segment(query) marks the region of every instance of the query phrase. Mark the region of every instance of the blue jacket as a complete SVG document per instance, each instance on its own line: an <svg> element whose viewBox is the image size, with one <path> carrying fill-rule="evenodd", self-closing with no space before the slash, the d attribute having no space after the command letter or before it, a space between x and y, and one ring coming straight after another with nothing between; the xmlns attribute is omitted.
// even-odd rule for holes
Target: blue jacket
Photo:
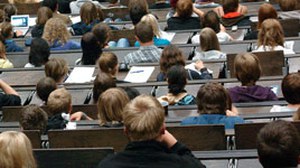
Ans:
<svg viewBox="0 0 300 168"><path fill-rule="evenodd" d="M72 40L68 40L63 46L60 42L55 42L54 44L50 46L50 50L54 51L57 50L66 50L77 49L81 49L81 47L80 43Z"/></svg>
<svg viewBox="0 0 300 168"><path fill-rule="evenodd" d="M170 41L166 40L168 39L157 38L156 35L153 39L154 45L157 46L161 46L170 45L171 44ZM137 40L134 45L136 47L140 47L140 44Z"/></svg>
<svg viewBox="0 0 300 168"><path fill-rule="evenodd" d="M225 129L232 129L234 128L234 124L238 124L246 122L240 117L236 116L229 116L218 114L200 114L202 115L192 117L188 117L184 119L181 123L181 125L193 125L197 124L201 125L208 124L223 124L225 125Z"/></svg>
<svg viewBox="0 0 300 168"><path fill-rule="evenodd" d="M24 50L24 49L16 44L14 40L10 39L6 39L4 43L5 43L6 51L7 52L23 52Z"/></svg>
<svg viewBox="0 0 300 168"><path fill-rule="evenodd" d="M76 23L71 26L73 28L75 35L82 35L86 33L91 31L94 25L98 24L99 23L101 22L98 20L94 20L94 21L87 25L86 23L82 22Z"/></svg>

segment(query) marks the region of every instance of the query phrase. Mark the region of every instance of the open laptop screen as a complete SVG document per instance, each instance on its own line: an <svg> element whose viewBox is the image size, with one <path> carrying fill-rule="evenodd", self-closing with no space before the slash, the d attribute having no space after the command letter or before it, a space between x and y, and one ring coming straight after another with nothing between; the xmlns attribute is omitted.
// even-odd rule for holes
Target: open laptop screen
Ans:
<svg viewBox="0 0 300 168"><path fill-rule="evenodd" d="M15 15L11 16L11 23L13 27L23 27L21 28L25 27L23 28L29 27L29 15Z"/></svg>

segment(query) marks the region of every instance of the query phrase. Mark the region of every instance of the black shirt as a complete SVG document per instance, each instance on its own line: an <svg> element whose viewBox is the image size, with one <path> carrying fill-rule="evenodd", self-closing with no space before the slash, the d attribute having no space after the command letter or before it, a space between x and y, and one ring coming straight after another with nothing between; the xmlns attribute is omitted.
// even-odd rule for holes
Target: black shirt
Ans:
<svg viewBox="0 0 300 168"><path fill-rule="evenodd" d="M16 95L6 94L0 93L0 109L3 106L20 106L21 104L21 99L20 97Z"/></svg>
<svg viewBox="0 0 300 168"><path fill-rule="evenodd" d="M98 166L98 168L136 168L140 167L147 168L190 168L206 168L203 164L193 156L190 150L184 145L178 142L170 149L165 146L157 141L151 140L152 141L147 141L131 142L126 146L125 151L109 156L102 161Z"/></svg>
<svg viewBox="0 0 300 168"><path fill-rule="evenodd" d="M180 18L178 17L172 17L167 20L167 30L185 30L196 29L200 29L201 27L200 21L199 17Z"/></svg>

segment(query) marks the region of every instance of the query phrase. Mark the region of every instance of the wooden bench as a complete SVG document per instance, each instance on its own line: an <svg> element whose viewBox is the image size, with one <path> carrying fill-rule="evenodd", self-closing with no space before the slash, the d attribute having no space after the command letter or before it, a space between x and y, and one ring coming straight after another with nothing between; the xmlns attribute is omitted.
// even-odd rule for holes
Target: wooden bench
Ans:
<svg viewBox="0 0 300 168"><path fill-rule="evenodd" d="M70 168L74 167L79 168L95 168L101 160L102 160L109 155L113 154L114 152L113 148L67 148L69 149L63 148L59 148L61 149L35 149L33 150L36 161L39 168L64 168L68 167Z"/></svg>

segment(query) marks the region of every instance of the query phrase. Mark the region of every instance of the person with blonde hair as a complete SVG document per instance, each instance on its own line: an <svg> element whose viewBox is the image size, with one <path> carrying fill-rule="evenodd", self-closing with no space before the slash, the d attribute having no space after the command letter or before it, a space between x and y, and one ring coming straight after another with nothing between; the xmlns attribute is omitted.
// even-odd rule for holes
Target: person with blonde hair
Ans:
<svg viewBox="0 0 300 168"><path fill-rule="evenodd" d="M68 73L68 69L69 71L68 65L65 59L61 58L51 58L45 65L45 71L46 77L50 77L54 79L55 80L57 84L62 84L64 81Z"/></svg>
<svg viewBox="0 0 300 168"><path fill-rule="evenodd" d="M94 26L100 22L97 11L97 8L95 4L91 2L87 1L81 6L80 11L80 15L81 21L72 25L71 27L73 28L75 35L82 35L86 33L91 31Z"/></svg>
<svg viewBox="0 0 300 168"><path fill-rule="evenodd" d="M0 68L13 68L13 64L10 62L6 56L6 52L4 44L1 42L0 43Z"/></svg>
<svg viewBox="0 0 300 168"><path fill-rule="evenodd" d="M72 113L72 98L70 93L64 88L60 88L51 92L48 98L47 105L48 112L50 117L48 118L47 131L51 129L61 129L65 128L67 123L70 121L88 120L92 120L92 119L82 112L76 112Z"/></svg>
<svg viewBox="0 0 300 168"><path fill-rule="evenodd" d="M141 22L143 22L147 24L152 27L154 35L153 41L155 46L169 45L170 43L170 41L162 37L165 32L163 32L160 28L158 22L154 15L150 14L149 14L142 16ZM137 40L134 45L136 46L134 47L140 47L140 44Z"/></svg>
<svg viewBox="0 0 300 168"><path fill-rule="evenodd" d="M244 54L239 54L235 57L234 62L234 72L237 79L241 82L242 86L237 86L228 89L230 95L232 100L234 103L245 102L250 102L267 101L278 100L278 99L275 93L269 87L265 87L258 85L256 85L256 83L259 79L262 72L261 65L260 67L260 62L256 55L251 53L246 53Z"/></svg>
<svg viewBox="0 0 300 168"><path fill-rule="evenodd" d="M177 140L174 136L167 131L164 123L165 119L164 109L154 97L145 95L140 95L127 104L123 112L123 120L125 133L130 141L123 152L117 153L106 158L99 163L98 167L104 168L113 167L138 167L142 165L145 168L158 167L156 168L171 167L200 168L205 167L200 161L196 159L188 148Z"/></svg>
<svg viewBox="0 0 300 168"><path fill-rule="evenodd" d="M37 12L37 14L36 25L32 28L31 32L31 36L34 37L42 37L44 30L45 25L47 21L51 18L52 18L53 14L53 12L47 7L40 7Z"/></svg>
<svg viewBox="0 0 300 168"><path fill-rule="evenodd" d="M258 39L257 43L258 47L255 51L254 49L255 52L264 51L275 51L282 50L286 56L287 53L288 54L294 54L295 52L290 48L286 48L284 42L284 33L281 25L278 20L274 19L267 19L262 22L260 31L259 29Z"/></svg>
<svg viewBox="0 0 300 168"><path fill-rule="evenodd" d="M207 27L203 29L202 29L199 36L200 42L201 52L196 51L193 60L200 60L213 59L217 59L226 58L226 53L221 52L220 45L216 34L215 31L208 27Z"/></svg>
<svg viewBox="0 0 300 168"><path fill-rule="evenodd" d="M0 167L7 168L37 168L37 165L33 154L31 142L30 141L25 134L21 132L11 131L5 131L0 134Z"/></svg>
<svg viewBox="0 0 300 168"><path fill-rule="evenodd" d="M67 26L61 19L57 18L50 18L46 23L43 34L42 38L43 38L49 43L51 51L52 50L62 50L79 49L81 48L80 43L79 43L69 39L71 35L67 28Z"/></svg>
<svg viewBox="0 0 300 168"><path fill-rule="evenodd" d="M126 93L123 89L119 88L110 88L101 94L99 98L97 103L98 111L98 115L100 126L107 127L119 127L123 126L123 116L122 118L124 108L126 105L130 100Z"/></svg>

